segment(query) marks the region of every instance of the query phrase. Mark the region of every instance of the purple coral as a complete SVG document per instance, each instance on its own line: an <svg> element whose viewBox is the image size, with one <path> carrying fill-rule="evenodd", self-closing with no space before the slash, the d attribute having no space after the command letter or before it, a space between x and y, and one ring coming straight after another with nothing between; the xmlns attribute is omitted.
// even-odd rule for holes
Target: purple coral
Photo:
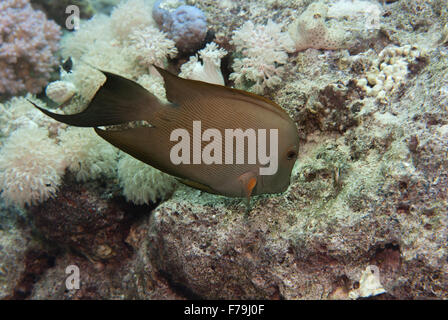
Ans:
<svg viewBox="0 0 448 320"><path fill-rule="evenodd" d="M168 37L175 41L177 49L182 52L193 52L201 47L205 39L207 32L207 26L206 17L203 11L195 7L183 4L186 2L182 0L177 1L179 6L175 8L165 9L168 5L164 3L164 0L160 0L155 2L153 8L153 17L161 30L167 33Z"/></svg>
<svg viewBox="0 0 448 320"><path fill-rule="evenodd" d="M57 49L61 34L60 27L54 22L47 19L44 13L33 9L28 0L0 0L0 94L16 94L25 90L32 93L38 93L46 84L49 78L52 68L57 65L58 61L54 54Z"/></svg>

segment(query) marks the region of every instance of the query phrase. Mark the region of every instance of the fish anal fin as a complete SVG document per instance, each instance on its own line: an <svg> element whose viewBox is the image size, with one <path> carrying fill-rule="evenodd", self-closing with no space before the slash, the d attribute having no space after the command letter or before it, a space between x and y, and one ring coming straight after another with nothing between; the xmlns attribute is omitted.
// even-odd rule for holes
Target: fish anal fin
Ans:
<svg viewBox="0 0 448 320"><path fill-rule="evenodd" d="M210 187L201 183L194 181L186 179L178 178L177 180L184 184L193 188L213 194L217 194L217 192L215 191Z"/></svg>
<svg viewBox="0 0 448 320"><path fill-rule="evenodd" d="M153 160L150 153L154 149L147 150L149 149L144 147L147 146L148 141L151 141L151 135L155 128L147 127L137 127L139 128L125 129L127 130L117 131L113 130L113 131L94 128L95 132L102 138L116 147L121 150L127 153L135 158L152 166L157 167L157 164L152 161Z"/></svg>

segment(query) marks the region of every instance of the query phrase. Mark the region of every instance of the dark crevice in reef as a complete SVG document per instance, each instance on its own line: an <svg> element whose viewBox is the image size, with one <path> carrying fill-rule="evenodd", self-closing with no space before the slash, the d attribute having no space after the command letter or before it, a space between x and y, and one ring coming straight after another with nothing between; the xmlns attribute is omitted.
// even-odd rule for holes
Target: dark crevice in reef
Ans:
<svg viewBox="0 0 448 320"><path fill-rule="evenodd" d="M92 262L98 261L108 265L121 265L134 255L134 248L125 241L130 231L131 226L149 215L159 202L149 205L136 205L126 201L124 197L108 190L100 184L88 183L82 184L75 181L70 175L66 175L63 185L55 197L39 205L28 208L26 227L31 227L32 237L37 241L38 245L27 251L25 257L25 270L17 284L13 294L6 299L27 299L32 293L34 286L48 269L54 267L57 258L66 253L77 256Z"/></svg>
<svg viewBox="0 0 448 320"><path fill-rule="evenodd" d="M179 283L175 282L170 274L162 270L159 270L158 273L162 278L166 280L168 284L172 291L179 295L184 297L188 300L203 300L203 298L195 293L189 288Z"/></svg>
<svg viewBox="0 0 448 320"><path fill-rule="evenodd" d="M25 255L25 270L22 275L15 288L12 295L6 298L6 300L22 300L27 298L31 295L34 285L47 270L55 265L55 261L58 254L60 254L60 250L56 249L53 249L47 252L39 249L32 248L28 250Z"/></svg>
<svg viewBox="0 0 448 320"><path fill-rule="evenodd" d="M156 207L158 203L151 205L136 205L126 202L125 198L107 190L103 190L101 185L88 183L80 184L68 176L56 197L30 209L29 217L38 233L51 243L55 243L63 247L68 247L96 261L121 262L132 255L133 250L125 241L132 224L145 217Z"/></svg>
<svg viewBox="0 0 448 320"><path fill-rule="evenodd" d="M400 246L395 243L388 243L383 246L374 248L370 261L371 264L377 265L382 273L395 273L400 269L401 265Z"/></svg>

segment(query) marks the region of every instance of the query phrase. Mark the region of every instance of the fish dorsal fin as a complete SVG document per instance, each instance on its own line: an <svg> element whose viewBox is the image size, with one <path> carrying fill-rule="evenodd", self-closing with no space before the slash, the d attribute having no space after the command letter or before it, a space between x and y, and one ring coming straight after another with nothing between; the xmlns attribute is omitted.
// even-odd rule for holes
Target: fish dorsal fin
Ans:
<svg viewBox="0 0 448 320"><path fill-rule="evenodd" d="M238 100L248 102L258 106L268 111L271 111L286 119L290 117L280 106L268 99L258 95L245 91L205 82L201 81L184 79L156 66L155 67L164 79L167 99L171 102L181 106L187 106L191 105L191 102L203 99L221 99Z"/></svg>
<svg viewBox="0 0 448 320"><path fill-rule="evenodd" d="M167 100L171 102L178 105L185 105L185 102L190 100L190 101L200 97L201 94L206 92L201 93L200 88L197 84L193 83L189 80L178 77L171 73L161 68L154 66L163 78L165 86Z"/></svg>

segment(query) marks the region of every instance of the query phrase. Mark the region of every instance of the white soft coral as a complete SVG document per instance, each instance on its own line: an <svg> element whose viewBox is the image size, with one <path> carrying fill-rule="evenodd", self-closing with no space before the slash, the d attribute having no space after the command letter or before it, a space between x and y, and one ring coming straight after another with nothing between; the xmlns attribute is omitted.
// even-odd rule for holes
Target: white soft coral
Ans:
<svg viewBox="0 0 448 320"><path fill-rule="evenodd" d="M12 133L0 151L0 188L2 191L1 196L9 203L15 204L20 206L36 204L46 200L55 194L63 176L66 164L62 149L56 144L54 140L48 137L48 131L30 122L30 126L20 128Z"/></svg>
<svg viewBox="0 0 448 320"><path fill-rule="evenodd" d="M127 200L135 203L136 204L148 204L151 202L155 202L157 199L162 200L167 199L174 190L175 186L175 179L168 175L128 155L123 153L118 165L118 176L120 185L123 189L123 193Z"/></svg>
<svg viewBox="0 0 448 320"><path fill-rule="evenodd" d="M150 1L140 0L130 0L126 1L122 1L112 12L110 17L111 27L116 37L120 40L125 40L133 30L139 28L141 29L154 24L151 12L152 10L152 2L155 0Z"/></svg>
<svg viewBox="0 0 448 320"><path fill-rule="evenodd" d="M168 56L172 58L177 55L177 50L175 46L175 42L172 40L167 38L165 33L152 26L141 29L136 29L129 35L130 51L132 54L140 64L148 68L154 64L160 67L164 67L165 60Z"/></svg>
<svg viewBox="0 0 448 320"><path fill-rule="evenodd" d="M242 58L236 58L233 67L235 72L230 75L230 79L235 81L235 86L243 88L247 82L254 83L250 90L256 93L262 93L266 87L273 88L281 82L281 78L284 73L283 65L287 62L288 56L287 52L294 52L294 44L288 33L282 31L282 25L272 22L270 19L266 25L255 25L250 21L246 22L242 27L235 31L231 42L236 46L236 50L242 54Z"/></svg>
<svg viewBox="0 0 448 320"><path fill-rule="evenodd" d="M178 76L188 79L197 80L220 85L224 85L224 79L220 69L221 65L221 60L228 52L220 47L219 49L217 44L213 42L207 44L205 48L199 51L198 50L198 55L192 56L189 61L181 66L181 72ZM199 57L203 61L199 63Z"/></svg>
<svg viewBox="0 0 448 320"><path fill-rule="evenodd" d="M78 181L85 181L95 179L102 176L109 177L115 176L118 157L118 150L113 146L102 139L91 129L70 127L61 132L59 136L60 142L65 154L68 169L74 173Z"/></svg>

